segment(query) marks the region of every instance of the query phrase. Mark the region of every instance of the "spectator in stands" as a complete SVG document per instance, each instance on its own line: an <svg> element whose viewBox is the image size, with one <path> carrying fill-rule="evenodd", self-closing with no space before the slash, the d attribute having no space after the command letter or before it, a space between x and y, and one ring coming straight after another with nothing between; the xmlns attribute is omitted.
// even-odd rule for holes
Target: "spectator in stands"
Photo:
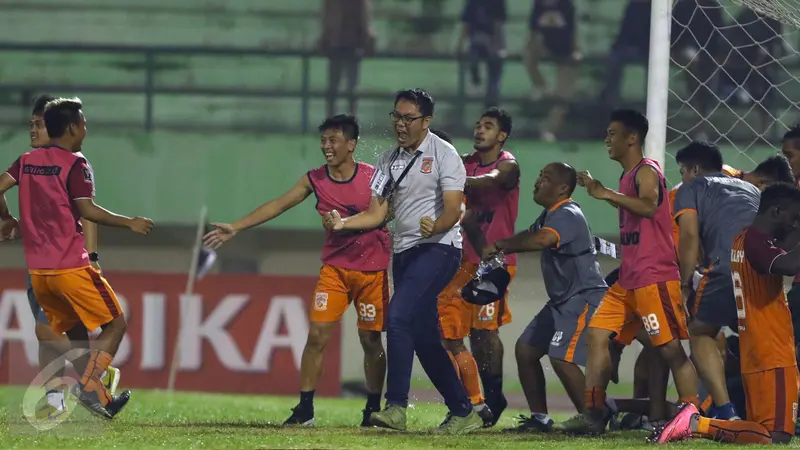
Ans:
<svg viewBox="0 0 800 450"><path fill-rule="evenodd" d="M554 140L561 127L574 93L574 87L578 69L577 64L581 57L578 47L574 5L572 0L535 0L530 18L528 39L522 57L530 79L535 89L532 95L534 102L544 96L553 96L557 100L551 108L542 130L542 137L546 140ZM557 76L554 91L549 91L539 69L539 64L544 57L551 57L556 62Z"/></svg>
<svg viewBox="0 0 800 450"><path fill-rule="evenodd" d="M620 26L619 33L608 57L605 78L605 85L600 95L600 101L611 109L616 108L620 100L620 89L624 67L631 62L637 62L646 64L649 51L650 17L650 0L629 0Z"/></svg>
<svg viewBox="0 0 800 450"><path fill-rule="evenodd" d="M480 62L485 61L487 68L485 103L485 107L497 106L499 101L503 65L506 54L504 27L507 18L506 13L506 0L466 0L465 6L462 13L462 30L457 45L457 53L462 54L466 43L470 76L467 84L468 92L473 96L480 88L481 83Z"/></svg>
<svg viewBox="0 0 800 450"><path fill-rule="evenodd" d="M722 59L724 69L721 82L721 97L730 103L736 103L748 106L754 102L760 105L755 108L759 123L755 132L762 135L768 132L774 121L771 112L776 108L775 101L778 90L773 84L780 71L785 70L779 61L785 52L782 36L782 23L752 10L744 7L735 19L736 25L727 27L724 33L726 48ZM773 132L780 132L776 126ZM789 78L793 78L793 74L788 74Z"/></svg>
<svg viewBox="0 0 800 450"><path fill-rule="evenodd" d="M356 89L359 80L360 64L363 57L369 55L374 51L375 39L371 24L371 0L323 0L322 17L322 32L319 43L319 48L328 59L328 91L326 100L327 116L330 117L336 114L336 101L343 74L346 78L345 93L349 101L349 108L348 113L356 115Z"/></svg>
<svg viewBox="0 0 800 450"><path fill-rule="evenodd" d="M720 30L724 29L722 9L717 0L678 0L673 7L671 38L671 55L674 62L683 69L686 93L679 96L690 106L691 116L690 122L694 128L688 132L695 139L708 139L707 135L711 128L708 123L709 115L716 104L717 77L715 77L717 70L715 58L720 56L722 36Z"/></svg>

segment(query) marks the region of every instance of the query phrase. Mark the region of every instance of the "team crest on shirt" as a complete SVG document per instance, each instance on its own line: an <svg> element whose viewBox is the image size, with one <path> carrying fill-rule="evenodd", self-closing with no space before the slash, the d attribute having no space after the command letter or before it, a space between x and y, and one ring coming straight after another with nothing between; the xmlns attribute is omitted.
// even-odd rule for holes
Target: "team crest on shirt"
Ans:
<svg viewBox="0 0 800 450"><path fill-rule="evenodd" d="M422 160L421 169L421 173L427 174L432 172L432 166L434 159L433 157L423 157Z"/></svg>
<svg viewBox="0 0 800 450"><path fill-rule="evenodd" d="M315 295L314 308L318 311L323 311L327 310L328 293L322 292L317 292Z"/></svg>

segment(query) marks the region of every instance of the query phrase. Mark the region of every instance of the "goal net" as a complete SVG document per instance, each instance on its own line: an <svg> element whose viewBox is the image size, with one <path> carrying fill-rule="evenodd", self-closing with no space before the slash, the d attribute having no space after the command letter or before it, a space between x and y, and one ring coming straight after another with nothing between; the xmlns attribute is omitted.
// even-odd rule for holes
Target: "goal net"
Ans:
<svg viewBox="0 0 800 450"><path fill-rule="evenodd" d="M670 51L669 96L667 118L667 167L671 167L675 151L690 140L708 140L716 143L724 153L726 163L743 170L751 169L780 147L780 139L787 129L800 121L800 58L798 54L800 18L800 0L673 0ZM680 181L672 168L669 178L673 182Z"/></svg>

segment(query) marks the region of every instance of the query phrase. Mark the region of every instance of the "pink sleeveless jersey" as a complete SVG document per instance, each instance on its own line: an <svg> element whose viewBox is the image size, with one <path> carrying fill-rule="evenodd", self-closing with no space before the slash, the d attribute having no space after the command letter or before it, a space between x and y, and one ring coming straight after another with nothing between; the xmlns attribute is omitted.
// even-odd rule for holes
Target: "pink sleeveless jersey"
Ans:
<svg viewBox="0 0 800 450"><path fill-rule="evenodd" d="M321 259L323 263L342 268L361 271L380 271L388 268L391 244L389 234L385 226L381 228L362 232L334 233L326 230L326 240L323 246ZM336 209L345 218L367 210L371 202L372 192L369 183L375 169L370 164L358 162L352 179L343 182L332 179L329 175L326 164L307 173L317 199L316 209L322 215Z"/></svg>
<svg viewBox="0 0 800 450"><path fill-rule="evenodd" d="M36 148L22 155L6 172L17 181L19 193L20 225L24 249L29 270L62 270L90 266L78 210L74 200L94 197L94 186L91 168L81 153L75 153L58 147Z"/></svg>
<svg viewBox="0 0 800 450"><path fill-rule="evenodd" d="M515 225L518 214L519 192L519 180L513 188L495 187L471 190L467 190L467 207L477 214L487 245L499 240L515 235ZM503 160L515 160L514 156L507 151L502 151L498 160L485 166L481 164L480 155L476 152L469 156L465 162L467 176L478 176L490 173ZM463 246L464 255L467 261L476 264L480 263L480 255L472 247L465 235ZM517 261L517 254L506 255L506 265L515 266Z"/></svg>
<svg viewBox="0 0 800 450"><path fill-rule="evenodd" d="M645 165L653 167L658 174L660 187L659 202L655 215L651 218L637 216L622 208L618 208L620 232L620 241L622 245L622 259L619 275L619 286L625 289L635 289L661 282L680 280L679 269L672 234L671 208L665 179L657 162L645 157L634 169L620 179L619 193L638 198L638 188L635 181L637 172Z"/></svg>

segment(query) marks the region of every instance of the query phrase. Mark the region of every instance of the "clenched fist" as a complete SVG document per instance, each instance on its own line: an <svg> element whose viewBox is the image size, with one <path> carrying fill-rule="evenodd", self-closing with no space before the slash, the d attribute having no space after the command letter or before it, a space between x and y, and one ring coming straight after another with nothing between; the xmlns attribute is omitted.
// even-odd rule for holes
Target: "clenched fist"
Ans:
<svg viewBox="0 0 800 450"><path fill-rule="evenodd" d="M435 222L431 217L426 216L420 219L420 231L422 236L426 238L430 237L434 234Z"/></svg>
<svg viewBox="0 0 800 450"><path fill-rule="evenodd" d="M344 222L337 210L333 210L323 216L323 226L327 229L333 231L341 231L344 227Z"/></svg>

